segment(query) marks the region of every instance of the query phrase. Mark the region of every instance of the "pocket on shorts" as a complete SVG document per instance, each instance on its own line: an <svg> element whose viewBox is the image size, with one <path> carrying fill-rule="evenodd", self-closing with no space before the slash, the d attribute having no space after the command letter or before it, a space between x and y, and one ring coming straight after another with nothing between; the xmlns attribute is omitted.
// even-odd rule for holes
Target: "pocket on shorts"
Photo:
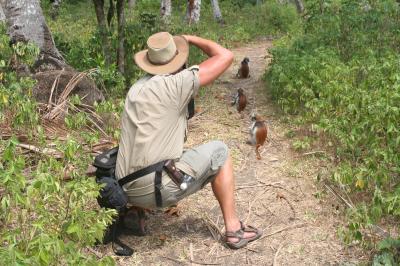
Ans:
<svg viewBox="0 0 400 266"><path fill-rule="evenodd" d="M211 158L208 158L195 149L191 150L189 150L185 152L180 161L187 165L190 169L192 173L190 173L190 171L185 171L185 169L180 169L182 170L188 174L193 176L196 180L197 179L201 177L207 172L210 167L211 162Z"/></svg>
<svg viewBox="0 0 400 266"><path fill-rule="evenodd" d="M226 146L222 146L215 150L211 156L211 170L215 172L217 171L224 165L227 158L227 150Z"/></svg>

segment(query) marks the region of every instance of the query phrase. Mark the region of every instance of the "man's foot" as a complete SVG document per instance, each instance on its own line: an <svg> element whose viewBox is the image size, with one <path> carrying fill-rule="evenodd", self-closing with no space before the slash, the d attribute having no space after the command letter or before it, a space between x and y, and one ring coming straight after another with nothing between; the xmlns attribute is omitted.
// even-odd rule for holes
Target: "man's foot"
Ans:
<svg viewBox="0 0 400 266"><path fill-rule="evenodd" d="M244 247L250 242L254 241L262 236L262 231L252 226L245 226L240 220L240 227L238 230L234 231L226 231L225 236L225 242L227 246L233 249L238 249Z"/></svg>

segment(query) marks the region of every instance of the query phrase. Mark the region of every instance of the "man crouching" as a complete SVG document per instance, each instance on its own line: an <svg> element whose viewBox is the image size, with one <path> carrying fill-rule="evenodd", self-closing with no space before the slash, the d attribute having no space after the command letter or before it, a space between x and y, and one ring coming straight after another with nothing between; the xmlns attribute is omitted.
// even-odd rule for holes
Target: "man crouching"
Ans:
<svg viewBox="0 0 400 266"><path fill-rule="evenodd" d="M214 194L221 208L226 228L225 241L228 246L235 249L245 247L247 243L257 239L263 234L260 230L253 227L244 225L237 216L234 197L234 181L232 161L229 155L227 146L221 141L213 141L183 152L183 148L187 133L188 117L193 114L191 109L193 98L198 92L199 87L209 84L219 77L231 64L233 60L233 53L212 41L195 36L172 36L167 32L159 32L149 37L147 44L148 49L137 53L134 57L136 64L148 74L136 82L129 90L121 120L121 137L117 159L116 176L120 179L132 173L158 163L169 160L173 162L174 173L163 171L158 174L153 172L124 185L124 190L131 205L143 208L152 209L170 206L201 189L206 183L211 183ZM190 44L195 45L210 57L197 66L186 68ZM185 186L181 186L181 182L185 182Z"/></svg>

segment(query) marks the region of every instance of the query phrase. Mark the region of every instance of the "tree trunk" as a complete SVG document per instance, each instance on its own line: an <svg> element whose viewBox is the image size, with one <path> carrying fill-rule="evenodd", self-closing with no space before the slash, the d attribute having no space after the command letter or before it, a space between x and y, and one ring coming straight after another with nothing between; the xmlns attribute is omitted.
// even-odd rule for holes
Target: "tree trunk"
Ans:
<svg viewBox="0 0 400 266"><path fill-rule="evenodd" d="M6 0L3 7L7 19L8 27L8 32L13 43L30 41L36 44L40 49L40 54L34 68L39 68L43 63L53 65L53 69L60 69L66 66L63 58L55 46L52 36L46 23L41 9L39 0ZM47 66L48 69L51 66Z"/></svg>
<svg viewBox="0 0 400 266"><path fill-rule="evenodd" d="M6 18L1 5L0 3L0 22L5 22Z"/></svg>
<svg viewBox="0 0 400 266"><path fill-rule="evenodd" d="M296 6L298 13L303 13L304 9L304 5L302 1L303 0L293 0Z"/></svg>
<svg viewBox="0 0 400 266"><path fill-rule="evenodd" d="M108 37L109 33L109 32L106 21L104 10L104 0L93 0L94 5L99 29L100 35L102 42L103 54L104 54L106 66L110 66L112 62L110 53L111 51L111 43Z"/></svg>
<svg viewBox="0 0 400 266"><path fill-rule="evenodd" d="M54 42L50 31L45 21L40 4L39 0L0 0L0 4L5 14L8 28L8 32L12 43L23 42L31 42L35 44L39 47L40 51L39 55L31 69L25 68L28 73L23 73L30 75L38 81L36 85L33 89L33 95L40 101L42 100L47 101L54 88L53 98L57 98L67 86L70 80L68 77L76 76L80 74L67 64L57 49ZM88 104L92 104L95 101L99 101L104 99L102 93L98 90L93 81L82 74L81 77L74 85L71 83L69 87L74 89L74 93L82 96L86 96L83 101ZM59 81L55 87L53 88L55 78L58 77ZM17 62L17 64L23 65Z"/></svg>
<svg viewBox="0 0 400 266"><path fill-rule="evenodd" d="M221 12L219 6L218 0L211 0L211 3L213 11L214 17L217 21L218 23L223 24L224 24L224 20L223 20Z"/></svg>
<svg viewBox="0 0 400 266"><path fill-rule="evenodd" d="M136 4L136 0L128 0L128 7L129 9L133 9L134 8Z"/></svg>
<svg viewBox="0 0 400 266"><path fill-rule="evenodd" d="M124 12L125 0L117 0L117 9L118 29L118 42L117 59L117 63L120 73L124 74L125 56L124 44L125 42L125 19Z"/></svg>
<svg viewBox="0 0 400 266"><path fill-rule="evenodd" d="M189 24L193 23L191 22L198 23L200 19L201 4L201 0L188 0L187 10L186 14L186 18Z"/></svg>
<svg viewBox="0 0 400 266"><path fill-rule="evenodd" d="M165 22L168 21L171 15L171 11L172 7L171 4L171 0L161 0L161 7L160 9L161 17Z"/></svg>

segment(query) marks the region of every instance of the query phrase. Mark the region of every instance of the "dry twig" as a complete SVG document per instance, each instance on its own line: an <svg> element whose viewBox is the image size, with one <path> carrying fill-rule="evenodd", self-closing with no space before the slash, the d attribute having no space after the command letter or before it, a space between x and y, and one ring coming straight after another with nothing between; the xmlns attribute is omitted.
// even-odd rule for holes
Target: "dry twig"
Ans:
<svg viewBox="0 0 400 266"><path fill-rule="evenodd" d="M194 258L193 249L193 245L194 244L190 243L189 248L190 253L190 257L191 265L193 265Z"/></svg>
<svg viewBox="0 0 400 266"><path fill-rule="evenodd" d="M212 221L210 217L207 216L204 218L205 222L205 223L213 238L218 241L222 238L223 235L221 231L216 224Z"/></svg>
<svg viewBox="0 0 400 266"><path fill-rule="evenodd" d="M273 232L274 233L267 234L262 236L259 240L260 240L267 237L280 233L284 231L294 229L303 227L307 225L306 223L302 223L298 224L292 225L286 227Z"/></svg>
<svg viewBox="0 0 400 266"><path fill-rule="evenodd" d="M279 199L283 199L287 202L291 209L293 213L293 218L292 218L293 220L296 219L296 212L293 205L292 204L287 198L284 194L281 193L277 193L277 198Z"/></svg>
<svg viewBox="0 0 400 266"><path fill-rule="evenodd" d="M323 151L313 151L311 152L303 153L302 156L312 155L317 154L324 154L327 152Z"/></svg>
<svg viewBox="0 0 400 266"><path fill-rule="evenodd" d="M268 189L267 187L266 189L265 189L255 197L253 201L249 204L248 213L244 223L247 224L249 217L250 219L251 211L252 207L255 201L259 199L258 198L264 194Z"/></svg>
<svg viewBox="0 0 400 266"><path fill-rule="evenodd" d="M281 250L285 243L282 243L277 250L274 257L273 266L276 266L277 265L277 261L278 255L280 251Z"/></svg>

